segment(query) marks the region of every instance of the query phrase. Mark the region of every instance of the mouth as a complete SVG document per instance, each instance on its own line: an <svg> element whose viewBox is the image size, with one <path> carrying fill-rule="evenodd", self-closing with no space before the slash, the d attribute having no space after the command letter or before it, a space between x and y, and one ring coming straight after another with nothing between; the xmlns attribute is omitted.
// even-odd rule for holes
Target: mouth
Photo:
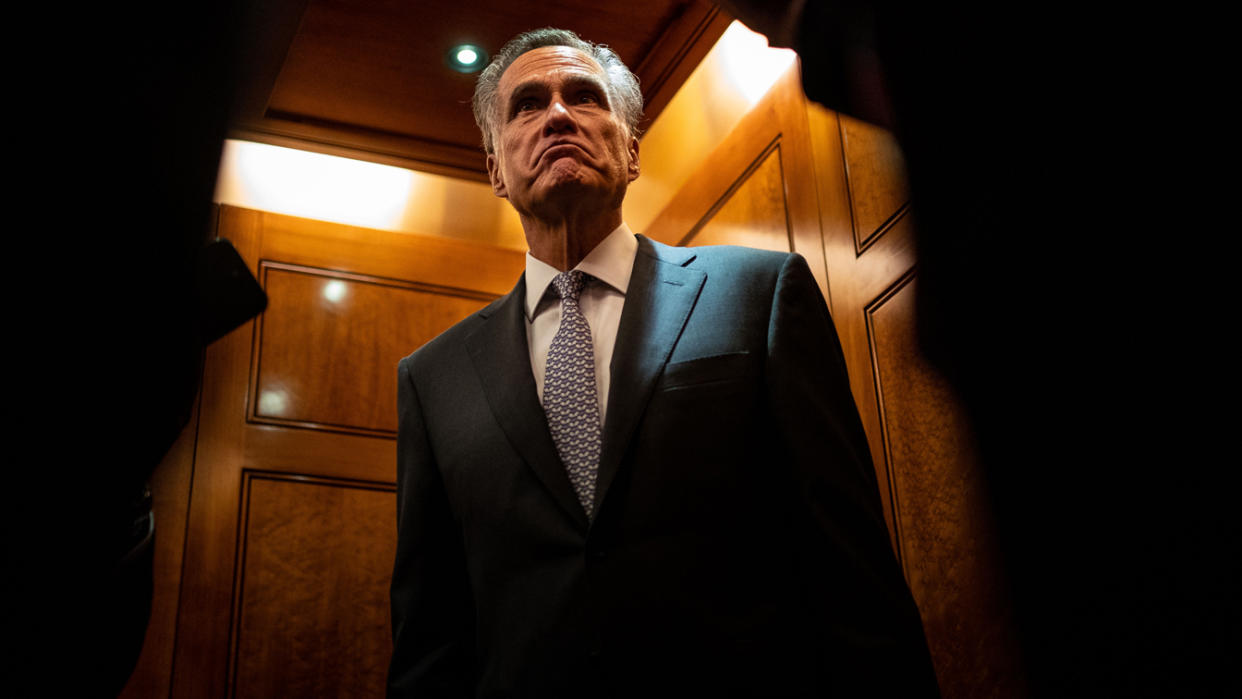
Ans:
<svg viewBox="0 0 1242 699"><path fill-rule="evenodd" d="M540 160L551 160L563 157L577 157L585 155L589 155L585 150L576 144L568 143L558 143L547 148L540 156Z"/></svg>

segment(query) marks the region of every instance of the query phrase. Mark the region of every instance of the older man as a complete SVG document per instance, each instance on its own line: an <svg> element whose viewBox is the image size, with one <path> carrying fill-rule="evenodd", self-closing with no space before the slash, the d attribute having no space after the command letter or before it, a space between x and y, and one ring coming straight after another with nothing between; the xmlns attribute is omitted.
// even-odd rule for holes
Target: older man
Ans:
<svg viewBox="0 0 1242 699"><path fill-rule="evenodd" d="M639 175L640 94L636 79L613 52L566 31L547 29L522 34L503 48L479 79L474 102L494 191L518 210L530 248L525 274L511 293L445 332L399 364L398 547L392 587L394 650L389 679L391 696L566 697L731 696L934 696L937 692L919 618L889 546L865 437L850 394L842 354L819 289L801 257L732 247L673 249L632 234L621 219L626 186Z"/></svg>

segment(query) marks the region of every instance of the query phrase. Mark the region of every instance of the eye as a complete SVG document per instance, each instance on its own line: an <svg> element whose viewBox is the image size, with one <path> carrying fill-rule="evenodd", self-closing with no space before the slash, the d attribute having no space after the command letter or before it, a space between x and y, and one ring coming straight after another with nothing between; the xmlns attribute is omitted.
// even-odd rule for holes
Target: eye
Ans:
<svg viewBox="0 0 1242 699"><path fill-rule="evenodd" d="M537 107L535 100L531 98L527 98L517 102L514 109L515 113L519 113L528 112L533 110Z"/></svg>
<svg viewBox="0 0 1242 699"><path fill-rule="evenodd" d="M578 95L576 100L578 104L599 104L601 100L597 94L593 92L583 92Z"/></svg>

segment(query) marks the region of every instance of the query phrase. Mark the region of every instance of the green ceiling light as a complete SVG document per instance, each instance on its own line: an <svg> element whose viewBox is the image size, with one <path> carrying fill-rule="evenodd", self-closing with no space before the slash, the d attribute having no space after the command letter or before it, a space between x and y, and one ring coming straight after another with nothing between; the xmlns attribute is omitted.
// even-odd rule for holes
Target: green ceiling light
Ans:
<svg viewBox="0 0 1242 699"><path fill-rule="evenodd" d="M484 49L472 44L461 44L451 48L448 52L446 57L449 67L459 72L466 73L473 73L482 69L486 64L488 57Z"/></svg>

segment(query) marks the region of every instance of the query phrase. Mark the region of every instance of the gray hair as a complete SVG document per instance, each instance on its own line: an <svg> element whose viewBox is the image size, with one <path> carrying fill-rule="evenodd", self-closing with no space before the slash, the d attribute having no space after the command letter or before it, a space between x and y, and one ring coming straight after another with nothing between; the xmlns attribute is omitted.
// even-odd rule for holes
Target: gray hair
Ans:
<svg viewBox="0 0 1242 699"><path fill-rule="evenodd" d="M546 27L523 33L506 43L479 76L473 98L473 110L476 123L481 130L484 150L490 154L494 152L494 136L496 127L498 86L503 73L519 56L533 49L550 46L564 46L580 50L597 62L609 78L610 102L620 114L631 136L639 136L638 125L642 117L643 100L637 78L609 47L584 40L572 31Z"/></svg>

